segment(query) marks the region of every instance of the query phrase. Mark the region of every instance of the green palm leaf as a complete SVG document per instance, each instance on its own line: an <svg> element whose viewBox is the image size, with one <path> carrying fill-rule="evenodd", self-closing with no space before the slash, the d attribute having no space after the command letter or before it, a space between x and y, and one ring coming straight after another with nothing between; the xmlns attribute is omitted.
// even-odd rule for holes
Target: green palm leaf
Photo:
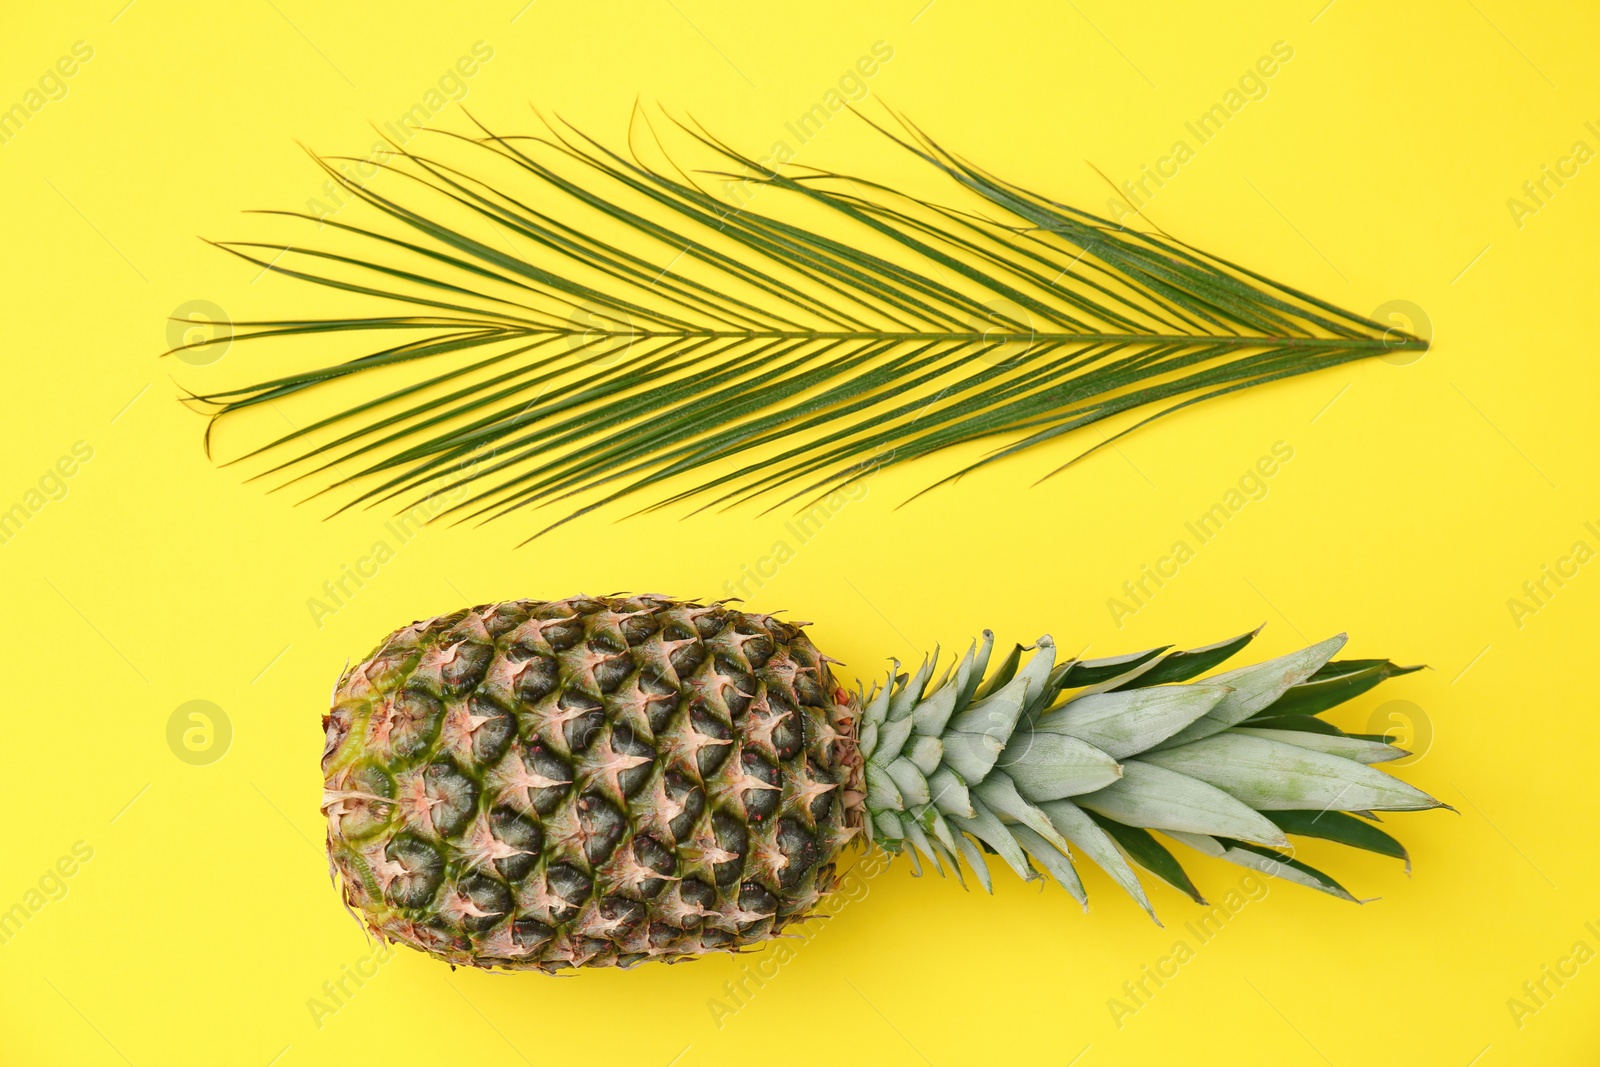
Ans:
<svg viewBox="0 0 1600 1067"><path fill-rule="evenodd" d="M957 445L989 441L993 448L943 481L1139 408L1149 413L1048 471L1052 474L1137 427L1208 398L1426 342L1338 308L1163 234L1133 232L995 177L901 120L901 132L880 131L919 160L965 206L947 206L848 174L758 163L693 126L673 123L680 146L653 165L553 122L538 136L435 134L433 155L393 146L370 181L340 157L318 161L367 222L312 212L267 212L318 225L327 247L257 241L218 244L265 270L366 299L382 314L237 322L234 340L366 338L357 356L192 398L218 422L267 404L293 426L242 454L264 476L354 505L406 507L433 495L450 520L485 520L560 501L564 512L537 533L626 496L649 491L653 506L689 501L721 508L765 497L773 507L806 503L877 469ZM687 151L714 161L690 175L673 162Z"/></svg>

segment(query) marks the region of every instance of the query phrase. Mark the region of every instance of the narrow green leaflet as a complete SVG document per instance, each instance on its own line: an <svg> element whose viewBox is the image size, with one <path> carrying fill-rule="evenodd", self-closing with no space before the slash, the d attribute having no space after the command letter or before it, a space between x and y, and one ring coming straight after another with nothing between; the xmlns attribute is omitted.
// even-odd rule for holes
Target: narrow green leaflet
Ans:
<svg viewBox="0 0 1600 1067"><path fill-rule="evenodd" d="M1090 811L1089 815L1135 862L1201 904L1207 903L1175 857L1146 830L1123 824Z"/></svg>
<svg viewBox="0 0 1600 1067"><path fill-rule="evenodd" d="M1404 860L1409 872L1410 862L1406 850L1395 838L1368 822L1343 812L1306 810L1281 810L1268 813L1268 817L1286 833L1324 839Z"/></svg>
<svg viewBox="0 0 1600 1067"><path fill-rule="evenodd" d="M1248 645L1260 632L1259 628L1237 637L1192 650L1174 652L1165 658L1154 668L1128 684L1127 688L1170 684L1188 681L1224 662Z"/></svg>
<svg viewBox="0 0 1600 1067"><path fill-rule="evenodd" d="M1312 715L1289 716L1253 717L1244 721L1244 725L1254 728L1283 731L1297 731L1323 734L1336 737L1350 736L1336 726Z"/></svg>
<svg viewBox="0 0 1600 1067"><path fill-rule="evenodd" d="M1226 848L1222 858L1276 877L1292 881L1353 903L1362 903L1335 880L1318 869L1273 850L1242 841L1222 841Z"/></svg>
<svg viewBox="0 0 1600 1067"><path fill-rule="evenodd" d="M1388 678L1407 674L1423 669L1419 666L1400 667L1389 660L1366 660L1330 661L1304 682L1291 688L1273 703L1256 714L1254 718L1297 716L1313 716L1349 700L1369 690Z"/></svg>

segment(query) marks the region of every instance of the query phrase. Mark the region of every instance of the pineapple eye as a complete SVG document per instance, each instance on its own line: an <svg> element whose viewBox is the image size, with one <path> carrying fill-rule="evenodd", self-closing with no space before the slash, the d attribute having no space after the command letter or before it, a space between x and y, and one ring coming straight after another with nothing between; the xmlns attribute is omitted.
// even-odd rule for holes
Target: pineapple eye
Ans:
<svg viewBox="0 0 1600 1067"><path fill-rule="evenodd" d="M537 823L511 808L497 807L490 812L491 831L494 839L518 851L493 861L495 868L507 881L520 882L525 879L537 863L543 843L543 832Z"/></svg>
<svg viewBox="0 0 1600 1067"><path fill-rule="evenodd" d="M804 746L804 728L805 718L798 708L779 692L768 690L767 705L774 724L771 731L771 742L780 760L787 761L796 755Z"/></svg>
<svg viewBox="0 0 1600 1067"><path fill-rule="evenodd" d="M629 646L637 646L643 643L657 631L657 625L652 615L637 615L623 620L619 626L622 633Z"/></svg>
<svg viewBox="0 0 1600 1067"><path fill-rule="evenodd" d="M776 650L776 646L772 639L763 632L758 632L759 636L754 636L749 640L743 643L743 651L746 658L753 668L758 670L768 662Z"/></svg>
<svg viewBox="0 0 1600 1067"><path fill-rule="evenodd" d="M594 667L594 675L597 686L602 694L613 693L636 668L632 655L624 651L622 653L601 661Z"/></svg>
<svg viewBox="0 0 1600 1067"><path fill-rule="evenodd" d="M605 722L602 702L574 686L564 689L558 701L558 707L572 716L562 724L562 735L568 750L575 755L585 752L593 742Z"/></svg>
<svg viewBox="0 0 1600 1067"><path fill-rule="evenodd" d="M559 922L566 922L576 915L579 907L590 898L593 888L590 879L575 867L565 863L558 863L549 868L546 876L551 891L569 906L553 909L552 916Z"/></svg>
<svg viewBox="0 0 1600 1067"><path fill-rule="evenodd" d="M703 645L699 640L691 640L690 643L679 645L669 653L668 660L674 671L681 677L691 674L704 660L707 654Z"/></svg>
<svg viewBox="0 0 1600 1067"><path fill-rule="evenodd" d="M549 816L567 795L573 778L572 768L541 745L536 744L524 757L524 763L528 771L553 782L564 783L558 785L529 788L529 802L540 816Z"/></svg>
<svg viewBox="0 0 1600 1067"><path fill-rule="evenodd" d="M498 761L505 752L515 732L515 721L511 714L493 702L475 694L468 703L473 716L486 717L487 721L482 723L473 731L471 740L473 757L480 764L489 764Z"/></svg>
<svg viewBox="0 0 1600 1067"><path fill-rule="evenodd" d="M420 634L423 638L434 637L447 632L470 614L470 609L460 609L447 615L438 617L428 621L422 628Z"/></svg>
<svg viewBox="0 0 1600 1067"><path fill-rule="evenodd" d="M525 660L527 664L517 677L515 688L517 698L525 704L533 705L555 690L559 682L558 666L552 657L530 651L519 645L512 648L507 657L518 662L517 653L527 653L519 658Z"/></svg>
<svg viewBox="0 0 1600 1067"><path fill-rule="evenodd" d="M508 602L497 605L482 618L486 632L493 638L498 638L511 631L526 621L528 615L519 602Z"/></svg>
<svg viewBox="0 0 1600 1067"><path fill-rule="evenodd" d="M593 653L601 653L618 654L627 652L627 645L625 640L620 639L620 634L601 629L590 632L586 641L586 648Z"/></svg>
<svg viewBox="0 0 1600 1067"><path fill-rule="evenodd" d="M400 834L385 848L385 855L398 869L387 872L393 876L386 890L386 896L393 905L402 908L418 908L426 906L433 898L443 880L444 862L438 851L426 842L412 834Z"/></svg>
<svg viewBox="0 0 1600 1067"><path fill-rule="evenodd" d="M618 724L612 728L610 742L613 752L619 755L642 758L648 761L618 772L617 780L620 791L625 798L630 798L637 794L649 781L657 754L652 747L636 735L630 727L624 724Z"/></svg>
<svg viewBox="0 0 1600 1067"><path fill-rule="evenodd" d="M555 929L533 918L518 918L513 924L511 930L513 942L519 947L531 952L555 936Z"/></svg>
<svg viewBox="0 0 1600 1067"><path fill-rule="evenodd" d="M694 618L694 625L700 637L705 638L711 637L722 631L727 624L726 610L719 607L713 610L699 613Z"/></svg>
<svg viewBox="0 0 1600 1067"><path fill-rule="evenodd" d="M764 789L754 785L750 785L741 790L740 794L747 816L758 821L769 818L776 813L782 793L780 789ZM741 754L740 764L745 774L768 785L779 786L781 781L780 771L754 751L746 748Z"/></svg>
<svg viewBox="0 0 1600 1067"><path fill-rule="evenodd" d="M541 632L550 648L557 652L565 651L575 646L584 637L584 623L579 619L565 619L546 624Z"/></svg>
<svg viewBox="0 0 1600 1067"><path fill-rule="evenodd" d="M741 909L766 917L775 916L778 904L777 899L770 890L756 882L746 882L741 885L738 901ZM764 918L750 921L741 925L741 932L746 932L768 919Z"/></svg>
<svg viewBox="0 0 1600 1067"><path fill-rule="evenodd" d="M712 828L717 847L733 854L733 859L713 865L713 875L718 886L727 886L737 881L743 870L743 860L748 844L748 832L741 821L724 811L718 811L712 815Z"/></svg>
<svg viewBox="0 0 1600 1067"><path fill-rule="evenodd" d="M386 826L395 809L394 804L384 800L374 800L369 797L394 798L395 792L393 780L378 766L367 764L353 770L343 784L343 790L355 795L346 797L342 802L344 813L339 816L339 831L348 838L361 839Z"/></svg>
<svg viewBox="0 0 1600 1067"><path fill-rule="evenodd" d="M583 831L583 852L591 867L602 863L611 856L627 827L626 818L599 793L591 792L583 795L579 802L579 823Z"/></svg>
<svg viewBox="0 0 1600 1067"><path fill-rule="evenodd" d="M391 643L369 660L361 672L369 683L378 688L387 689L403 679L403 675L415 666L415 661L420 657L413 646Z"/></svg>
<svg viewBox="0 0 1600 1067"><path fill-rule="evenodd" d="M639 685L643 691L652 696L678 696L678 688L658 670L648 666L640 670Z"/></svg>
<svg viewBox="0 0 1600 1067"><path fill-rule="evenodd" d="M639 864L662 875L671 875L676 868L676 861L672 852L654 838L647 835L641 835L634 838L632 845L634 857ZM638 884L638 893L647 899L656 897L668 883L663 879L645 879Z"/></svg>
<svg viewBox="0 0 1600 1067"><path fill-rule="evenodd" d="M818 663L817 652L807 638L797 632L789 649L789 658L800 668L815 668Z"/></svg>
<svg viewBox="0 0 1600 1067"><path fill-rule="evenodd" d="M472 933L480 933L496 925L512 911L512 897L506 886L483 872L474 872L463 877L457 884L457 889L481 914L464 913L460 921L463 928Z"/></svg>
<svg viewBox="0 0 1600 1067"><path fill-rule="evenodd" d="M701 700L696 699L690 708L689 719L694 730L714 740L699 748L696 754L696 766L702 780L709 778L720 768L727 758L732 745L713 743L717 741L729 741L733 735L730 727L714 715Z"/></svg>
<svg viewBox="0 0 1600 1067"><path fill-rule="evenodd" d="M677 771L668 771L664 777L664 785L669 799L682 806L680 812L669 821L669 826L677 842L683 842L692 832L705 808L705 796L700 788Z"/></svg>
<svg viewBox="0 0 1600 1067"><path fill-rule="evenodd" d="M756 693L756 678L725 652L717 652L714 658L714 665L717 675L732 685L747 707L749 698ZM725 688L724 692L732 708L736 693ZM735 708L735 714L742 713L743 708Z"/></svg>
<svg viewBox="0 0 1600 1067"><path fill-rule="evenodd" d="M621 924L620 933L633 929L643 921L647 913L645 905L639 902L622 897L606 897L599 907L600 915L609 920L618 920Z"/></svg>
<svg viewBox="0 0 1600 1067"><path fill-rule="evenodd" d="M816 669L796 671L793 682L794 692L802 704L812 707L824 708L828 706L829 700L818 680Z"/></svg>
<svg viewBox="0 0 1600 1067"><path fill-rule="evenodd" d="M348 707L341 707L335 709L323 718L323 727L325 731L325 742L321 764L325 777L330 770L332 757L348 735L352 725L352 713Z"/></svg>
<svg viewBox="0 0 1600 1067"><path fill-rule="evenodd" d="M424 774L425 792L431 803L429 814L435 831L442 837L454 837L466 827L477 807L478 789L476 783L447 761L429 765Z"/></svg>
<svg viewBox="0 0 1600 1067"><path fill-rule="evenodd" d="M838 791L834 789L818 794L811 802L808 809L814 825L822 824L828 817L832 809L834 794ZM806 763L807 777L816 782L828 783L831 779L808 757Z"/></svg>
<svg viewBox="0 0 1600 1067"><path fill-rule="evenodd" d="M687 877L679 885L679 896L689 904L703 910L714 910L717 903L717 893L712 887L699 878ZM697 924L701 919L695 916L692 921Z"/></svg>
<svg viewBox="0 0 1600 1067"><path fill-rule="evenodd" d="M452 658L442 666L441 675L447 691L458 695L474 688L483 681L494 650L487 645L464 643L455 648Z"/></svg>
<svg viewBox="0 0 1600 1067"><path fill-rule="evenodd" d="M787 890L796 887L821 857L815 836L796 819L786 818L779 823L775 837L778 849L788 862L779 875L780 885Z"/></svg>
<svg viewBox="0 0 1600 1067"><path fill-rule="evenodd" d="M697 951L701 953L723 950L732 950L737 940L735 934L719 927L707 926L699 931Z"/></svg>
<svg viewBox="0 0 1600 1067"><path fill-rule="evenodd" d="M665 730L678 707L678 689L654 667L646 666L640 669L636 684L639 690L645 696L646 712L652 733L658 735Z"/></svg>
<svg viewBox="0 0 1600 1067"><path fill-rule="evenodd" d="M409 688L401 690L393 699L392 710L386 717L381 709L375 713L369 725L369 733L385 719L389 732L389 743L394 754L401 759L407 759L420 755L431 746L438 734L444 710L440 701L425 692Z"/></svg>

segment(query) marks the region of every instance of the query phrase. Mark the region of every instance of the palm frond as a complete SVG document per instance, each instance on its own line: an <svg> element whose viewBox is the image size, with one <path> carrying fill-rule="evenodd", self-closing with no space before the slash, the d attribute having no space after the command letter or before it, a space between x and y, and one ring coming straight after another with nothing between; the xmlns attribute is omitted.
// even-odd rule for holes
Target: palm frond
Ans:
<svg viewBox="0 0 1600 1067"><path fill-rule="evenodd" d="M257 474L353 505L405 507L432 496L451 520L485 520L560 501L566 511L538 533L632 494L653 493L650 508L694 500L698 507L727 507L763 498L773 507L806 503L877 469L978 440L994 446L943 482L1137 408L1150 413L1047 471L1049 476L1137 427L1207 399L1424 342L1159 233L1136 232L995 177L900 118L898 131L876 127L951 189L954 207L845 173L757 162L690 123L672 122L673 155L617 151L558 121L534 136L434 133L429 155L393 142L382 160L317 159L365 222L319 212L266 212L317 225L327 246L253 241L221 242L218 246L270 272L389 306L381 314L236 322L232 340L365 338L358 356L193 398L217 421L269 404L295 427L238 456L262 469ZM674 162L687 150L713 165L687 173Z"/></svg>

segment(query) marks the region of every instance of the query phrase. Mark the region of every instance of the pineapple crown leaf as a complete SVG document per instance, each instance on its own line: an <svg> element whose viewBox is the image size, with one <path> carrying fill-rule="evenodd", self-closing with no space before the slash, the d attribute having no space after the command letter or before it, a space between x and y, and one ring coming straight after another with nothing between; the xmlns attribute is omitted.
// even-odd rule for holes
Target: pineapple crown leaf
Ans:
<svg viewBox="0 0 1600 1067"><path fill-rule="evenodd" d="M637 492L664 504L806 506L886 467L969 442L994 446L937 485L1090 424L1145 409L1146 415L1049 472L1053 474L1138 427L1203 400L1428 341L1347 311L1158 232L1142 233L1007 182L945 148L905 118L870 124L945 190L947 205L878 180L746 156L693 124L672 119L673 154L639 110L653 149L622 153L557 120L530 136L431 131L428 150L389 139L368 158L315 157L335 195L301 210L260 213L297 226L314 222L323 238L212 242L257 269L333 291L354 301L348 314L243 320L172 352L271 338L345 354L236 386L192 393L188 401L209 412L207 448L220 421L270 403L298 427L237 453L262 477L352 506L427 504L430 516L477 522L560 501L568 511L538 533ZM707 156L708 168L679 166L682 155Z"/></svg>
<svg viewBox="0 0 1600 1067"><path fill-rule="evenodd" d="M1343 634L1281 657L1192 681L1250 644L1260 630L1186 652L1163 648L1117 657L1055 664L1055 647L1047 635L1024 664L1019 652L988 672L989 633L932 687L933 656L909 679L894 666L864 707L862 739L869 833L882 848L906 855L919 875L924 859L937 871L960 874L963 860L990 889L983 853L995 854L1026 880L1049 874L1082 904L1085 897L1072 849L1097 863L1148 912L1151 906L1133 870L1137 866L1203 904L1203 897L1177 858L1154 832L1209 856L1359 903L1335 879L1293 858L1289 835L1317 837L1410 862L1400 842L1355 815L1447 806L1373 766L1407 754L1382 739L1347 733L1317 716L1386 679L1418 669L1376 659L1332 660L1345 641Z"/></svg>

